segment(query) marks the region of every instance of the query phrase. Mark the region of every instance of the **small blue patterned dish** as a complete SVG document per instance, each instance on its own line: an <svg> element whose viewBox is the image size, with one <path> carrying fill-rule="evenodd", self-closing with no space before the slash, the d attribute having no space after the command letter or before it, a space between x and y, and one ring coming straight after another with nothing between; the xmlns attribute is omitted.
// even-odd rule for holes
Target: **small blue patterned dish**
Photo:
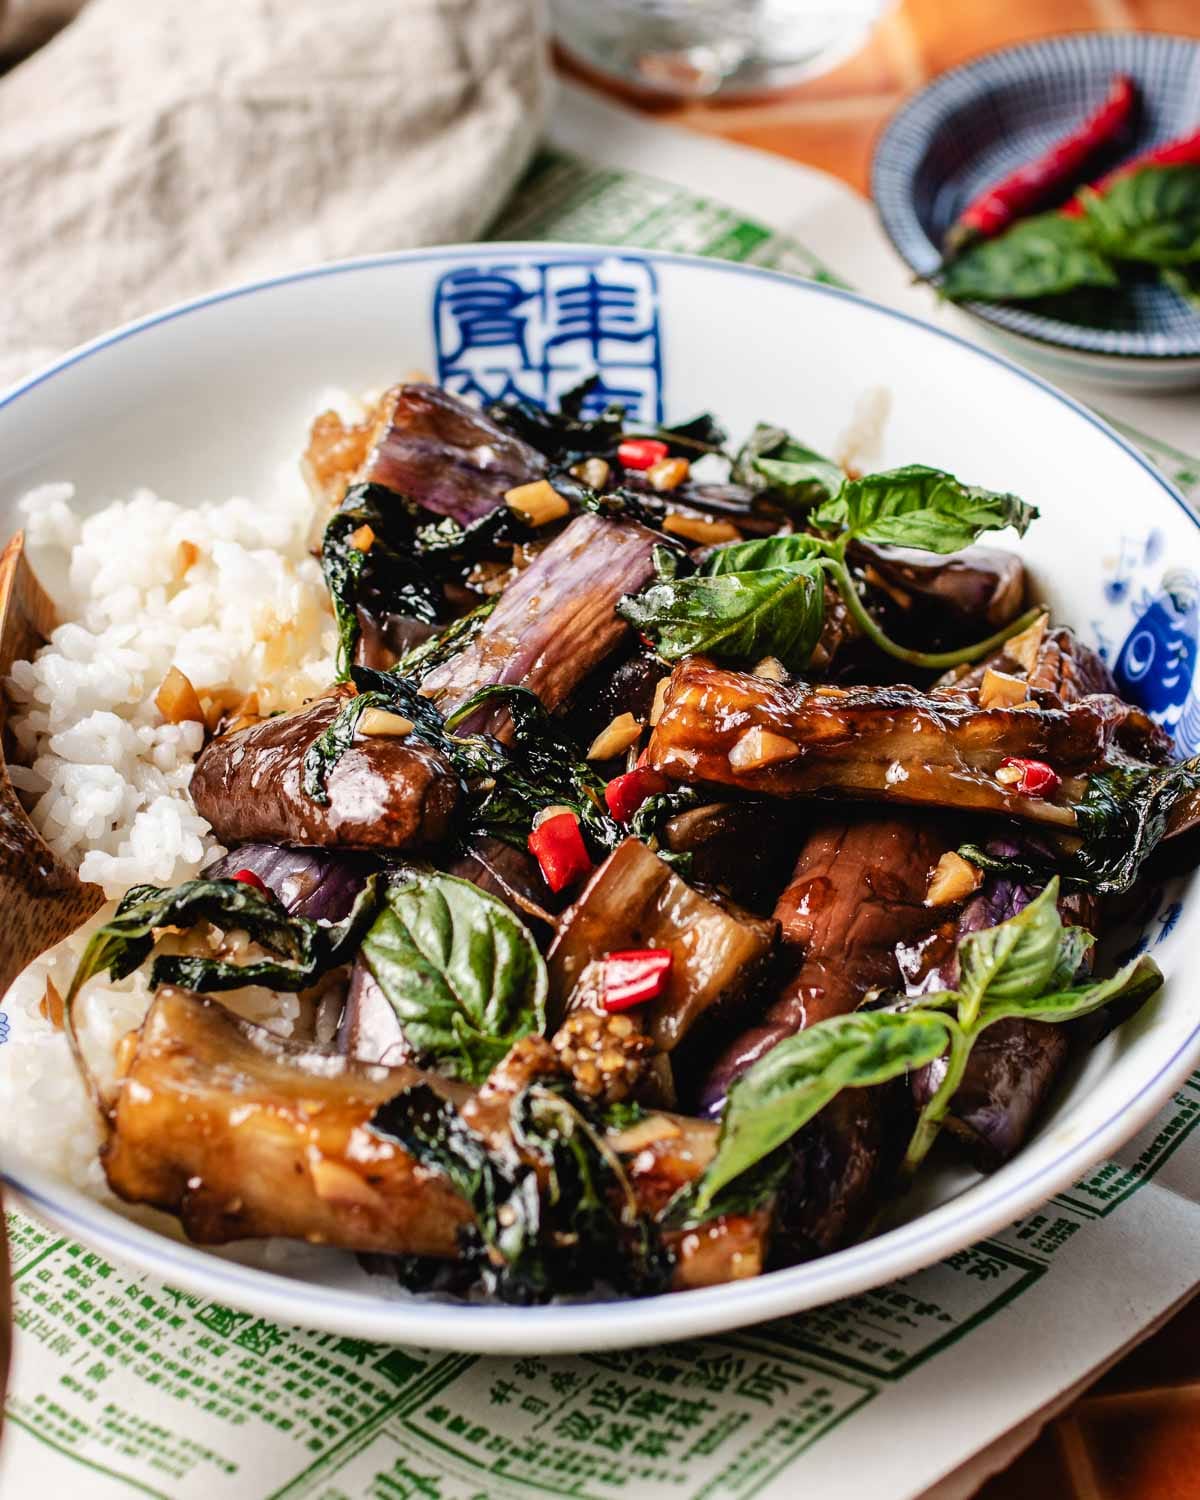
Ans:
<svg viewBox="0 0 1200 1500"><path fill-rule="evenodd" d="M897 111L877 143L872 170L872 194L884 229L905 261L920 276L930 275L939 264L941 241L948 227L980 190L1035 156L1087 116L1103 98L1114 73L1128 73L1138 86L1141 105L1135 134L1124 157L1200 126L1200 43L1170 36L1105 33L1072 35L998 51L941 76ZM1090 308L1073 309L1070 321L1031 302L1004 305L973 302L962 305L1015 353L1053 371L1132 389L1170 388L1200 383L1200 311L1157 281L1147 278L1107 293Z"/></svg>

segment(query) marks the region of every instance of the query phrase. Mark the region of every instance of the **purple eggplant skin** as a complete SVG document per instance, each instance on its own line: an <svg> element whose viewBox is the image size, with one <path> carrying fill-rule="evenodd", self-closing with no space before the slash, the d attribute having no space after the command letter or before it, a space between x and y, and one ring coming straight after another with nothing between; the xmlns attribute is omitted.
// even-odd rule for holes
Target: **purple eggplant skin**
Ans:
<svg viewBox="0 0 1200 1500"><path fill-rule="evenodd" d="M549 891L537 862L528 852L493 837L481 836L468 839L446 867L448 874L468 881L505 904L541 940L549 941L556 928L557 914L566 903L566 898Z"/></svg>
<svg viewBox="0 0 1200 1500"><path fill-rule="evenodd" d="M899 1164L914 1121L911 1102L902 1080L869 1089L850 1089L837 1096L793 1141L791 1167L776 1204L771 1250L771 1268L791 1265L827 1254L865 1235Z"/></svg>
<svg viewBox="0 0 1200 1500"><path fill-rule="evenodd" d="M985 1030L974 1046L947 1121L947 1130L965 1146L969 1157L980 1170L991 1171L1008 1160L1022 1147L1044 1106L1071 1051L1072 1029L1037 1021L1010 1019ZM908 994L918 995L956 988L959 973L958 944L962 938L1015 916L1038 894L1038 888L1001 874L987 876L978 893L963 907L956 921L946 923L924 943L898 949L897 956ZM945 1074L946 1061L941 1058L911 1076L913 1103L918 1111L932 1097ZM1064 922L1091 927L1095 925L1096 901L1086 894L1067 893L1058 904ZM988 852L1012 856L1029 851L1029 840L997 839L988 842ZM1090 968L1090 952L1082 967Z"/></svg>
<svg viewBox="0 0 1200 1500"><path fill-rule="evenodd" d="M508 587L476 637L460 653L425 677L421 690L447 716L482 687L494 684L517 684L532 690L550 713L562 709L599 665L633 638L629 626L614 613L621 596L638 591L654 574L652 554L662 537L637 523L585 513L576 517ZM460 734L490 732L503 739L512 736L506 708L486 703L456 727Z"/></svg>
<svg viewBox="0 0 1200 1500"><path fill-rule="evenodd" d="M408 1043L396 1012L361 955L355 959L344 1007L335 1040L337 1051L361 1061L391 1066L415 1063L416 1055Z"/></svg>
<svg viewBox="0 0 1200 1500"><path fill-rule="evenodd" d="M359 478L393 490L430 512L467 525L496 509L509 489L545 477L548 463L543 455L490 420L486 415L437 386L408 383L397 390L389 412Z"/></svg>
<svg viewBox="0 0 1200 1500"><path fill-rule="evenodd" d="M315 920L339 921L348 914L368 877L377 866L371 859L350 852L285 847L266 843L246 843L221 857L203 870L200 876L207 879L229 878L245 869L259 877L291 914Z"/></svg>

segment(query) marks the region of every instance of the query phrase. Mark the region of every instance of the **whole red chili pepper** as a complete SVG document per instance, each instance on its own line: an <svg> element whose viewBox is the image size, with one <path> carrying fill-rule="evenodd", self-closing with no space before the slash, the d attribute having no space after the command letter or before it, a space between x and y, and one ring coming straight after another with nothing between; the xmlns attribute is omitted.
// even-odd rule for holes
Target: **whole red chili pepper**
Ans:
<svg viewBox="0 0 1200 1500"><path fill-rule="evenodd" d="M1104 103L1090 117L1032 161L993 184L971 202L947 232L943 246L948 257L955 256L977 239L993 237L1008 228L1015 220L1046 204L1076 181L1091 158L1116 142L1131 119L1137 98L1133 81L1126 75L1116 75Z"/></svg>
<svg viewBox="0 0 1200 1500"><path fill-rule="evenodd" d="M1200 165L1200 128L1190 134L1151 148L1122 163L1088 186L1091 192L1102 195L1118 180L1142 168L1160 166ZM1069 217L1079 217L1084 211L1084 201L1079 194L1062 207L1061 213Z"/></svg>

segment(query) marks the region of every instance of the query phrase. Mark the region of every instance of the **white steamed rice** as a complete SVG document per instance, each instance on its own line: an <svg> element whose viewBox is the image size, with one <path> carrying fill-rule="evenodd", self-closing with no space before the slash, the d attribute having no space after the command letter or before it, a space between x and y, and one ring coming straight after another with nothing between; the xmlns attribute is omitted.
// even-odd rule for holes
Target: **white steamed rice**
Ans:
<svg viewBox="0 0 1200 1500"><path fill-rule="evenodd" d="M17 663L7 686L14 709L10 723L25 766L10 768L37 827L54 850L114 900L139 881L168 886L191 877L222 849L192 804L187 788L203 733L197 724L165 725L153 699L169 668L176 665L200 691L258 692L262 712L295 706L331 681L335 633L318 562L309 554L314 504L294 470L270 495L185 508L142 489L83 519L72 506L73 488L67 484L42 485L19 502L30 561L54 595L61 624L34 661ZM62 1035L39 1011L48 978L64 994L88 934L112 908L107 906L92 923L29 966L3 998L10 1036L0 1048L0 1151L10 1148L96 1196L107 1192L96 1154L98 1126ZM87 1055L110 1070L114 1044L143 1017L149 998L144 973L116 985L93 980L77 1010ZM286 1035L299 1008L296 998L251 991L243 996L242 1009Z"/></svg>

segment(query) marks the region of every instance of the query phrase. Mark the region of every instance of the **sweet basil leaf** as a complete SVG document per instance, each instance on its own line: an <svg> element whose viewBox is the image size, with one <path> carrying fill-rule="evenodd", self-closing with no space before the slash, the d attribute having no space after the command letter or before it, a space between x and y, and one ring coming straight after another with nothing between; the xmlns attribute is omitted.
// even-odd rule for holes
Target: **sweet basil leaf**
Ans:
<svg viewBox="0 0 1200 1500"><path fill-rule="evenodd" d="M480 1083L517 1040L545 1027L546 968L531 934L505 905L468 882L443 874L424 874L388 888L381 910L362 942L362 957L397 1015L409 1045L442 1071L471 1082Z"/></svg>
<svg viewBox="0 0 1200 1500"><path fill-rule="evenodd" d="M846 474L833 460L799 442L782 428L761 421L743 444L733 463L730 478L755 490L768 490L789 509L806 510L838 493Z"/></svg>
<svg viewBox="0 0 1200 1500"><path fill-rule="evenodd" d="M708 576L748 572L763 568L786 566L824 555L824 548L818 540L805 534L796 533L731 543L714 548L705 561L701 571Z"/></svg>
<svg viewBox="0 0 1200 1500"><path fill-rule="evenodd" d="M793 1162L785 1144L743 1172L716 1192L705 1209L698 1209L698 1199L704 1177L695 1179L676 1192L659 1215L659 1223L665 1228L694 1228L709 1220L728 1214L740 1215L751 1214L770 1207L784 1185L793 1167Z"/></svg>
<svg viewBox="0 0 1200 1500"><path fill-rule="evenodd" d="M1148 166L1115 179L1102 194L1086 190L1082 194L1087 222L1099 251L1115 259L1150 263L1158 266L1184 265L1200 260L1200 166L1180 165L1172 166Z"/></svg>
<svg viewBox="0 0 1200 1500"><path fill-rule="evenodd" d="M183 955L158 956L152 972L152 984L175 983L205 993L262 983L279 990L297 991L305 988L356 951L360 937L378 902L378 877L369 878L349 914L335 925L289 914L280 902L243 881L198 878L171 889L142 885L132 887L121 900L113 916L93 934L78 965L65 1001L69 1007L85 981L104 971L113 980L123 979L140 967L155 946L155 933L164 927L187 929L207 921L226 929L242 931L278 959L239 964Z"/></svg>
<svg viewBox="0 0 1200 1500"><path fill-rule="evenodd" d="M985 998L995 1001L1041 994L1059 971L1064 926L1057 910L1059 881L1054 877L1037 897L1017 914L995 926L963 936L958 946L960 993L972 1007L978 1008ZM1078 939L1071 939L1073 950Z"/></svg>
<svg viewBox="0 0 1200 1500"><path fill-rule="evenodd" d="M950 262L941 278L940 291L947 299L995 301L1032 300L1088 286L1113 287L1120 281L1108 258L1096 244L1090 221L1053 212L1027 217L996 238L981 240Z"/></svg>
<svg viewBox="0 0 1200 1500"><path fill-rule="evenodd" d="M818 640L824 620L823 577L819 561L805 562L713 577L698 576L653 584L637 596L626 596L618 605L618 614L651 639L659 655L670 662L700 651L721 660L752 661L771 654L796 671L806 665Z"/></svg>
<svg viewBox="0 0 1200 1500"><path fill-rule="evenodd" d="M574 808L587 832L602 848L614 848L624 833L608 814L603 800L604 782L531 690L517 685L497 684L479 690L448 717L445 725L450 732L486 702L502 702L509 713L514 742L506 747L484 736L449 737L449 752L461 775L484 789L475 794L468 817L470 832L493 835L524 848L534 815L545 807L560 804Z"/></svg>
<svg viewBox="0 0 1200 1500"><path fill-rule="evenodd" d="M542 1200L535 1171L511 1153L495 1153L466 1123L453 1104L427 1084L418 1084L399 1093L376 1111L369 1124L376 1133L398 1141L417 1162L442 1174L473 1209L477 1239L464 1247L464 1253L496 1293L506 1300L534 1301L550 1293L538 1248L542 1232Z"/></svg>
<svg viewBox="0 0 1200 1500"><path fill-rule="evenodd" d="M1002 1020L1017 1017L1025 1019L1056 1023L1067 1022L1095 1011L1115 1000L1142 1002L1159 989L1164 981L1161 971L1153 959L1144 955L1129 962L1110 978L1067 989L1054 989L1042 994L1016 994L1009 997L989 996L978 1013L980 1029Z"/></svg>
<svg viewBox="0 0 1200 1500"><path fill-rule="evenodd" d="M907 546L942 554L960 550L974 542L982 533L1011 526L1022 535L1039 512L1014 494L965 485L949 473L922 465L911 465L845 482L837 496L820 506L811 519L820 530L847 531L852 539L878 544Z"/></svg>
<svg viewBox="0 0 1200 1500"><path fill-rule="evenodd" d="M1161 281L1195 308L1200 309L1200 263L1187 266L1177 266L1163 267L1160 271Z"/></svg>
<svg viewBox="0 0 1200 1500"><path fill-rule="evenodd" d="M716 1154L703 1175L690 1211L693 1221L710 1215L719 1192L786 1142L844 1088L876 1085L932 1061L946 1049L952 1023L938 1013L915 1010L901 1013L891 1011L857 1012L818 1023L784 1040L758 1060L731 1088L723 1112Z"/></svg>

